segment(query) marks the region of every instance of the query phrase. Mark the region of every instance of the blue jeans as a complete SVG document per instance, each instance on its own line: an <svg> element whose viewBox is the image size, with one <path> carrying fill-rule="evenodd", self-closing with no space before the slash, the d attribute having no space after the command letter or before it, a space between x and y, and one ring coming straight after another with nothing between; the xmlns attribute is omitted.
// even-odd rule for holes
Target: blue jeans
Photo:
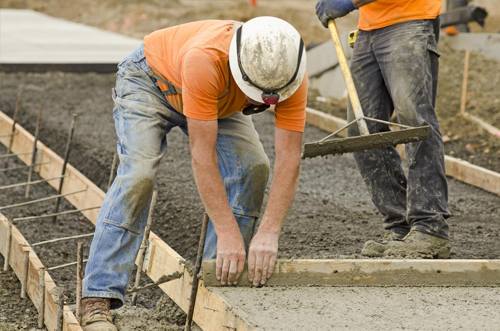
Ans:
<svg viewBox="0 0 500 331"><path fill-rule="evenodd" d="M400 124L417 127L429 125L431 129L429 140L405 145L409 176L405 176L399 154L394 147L375 149L354 153L354 158L371 195L373 202L385 218L384 227L388 230L405 235L410 229L448 239L449 231L445 220L451 216L447 208L448 192L445 171L443 143L435 107L439 63L438 56L437 42L439 35L439 19L410 21L371 31L359 31L351 64L352 76L360 98L361 105L366 116L388 121L395 110ZM367 121L370 133L386 132L391 129L385 124ZM359 135L358 127L354 125L349 128L349 136ZM348 108L348 121L355 119L350 102Z"/></svg>
<svg viewBox="0 0 500 331"><path fill-rule="evenodd" d="M188 134L186 117L173 109L169 104L157 85L156 80L146 74L151 70L147 64L144 54L144 47L142 46L119 64L114 99L115 106L113 112L118 139L117 148L120 161L116 177L103 202L96 224L95 234L90 250L83 287L83 297L103 297L112 299L112 309L122 306L126 289L143 236L156 175L160 162L167 150L167 134L177 125L184 133ZM268 159L250 117L237 112L228 118L218 119L218 135L216 148L220 173L224 183L229 203L242 234L247 250L255 229L262 205L270 168ZM217 253L217 237L211 221L208 228L203 258L215 258Z"/></svg>

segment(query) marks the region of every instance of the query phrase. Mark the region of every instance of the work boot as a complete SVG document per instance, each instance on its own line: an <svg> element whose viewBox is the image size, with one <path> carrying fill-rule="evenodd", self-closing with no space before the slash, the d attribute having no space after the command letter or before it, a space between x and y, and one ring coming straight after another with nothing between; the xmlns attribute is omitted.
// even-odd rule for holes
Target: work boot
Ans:
<svg viewBox="0 0 500 331"><path fill-rule="evenodd" d="M370 240L365 243L361 252L361 255L369 257L382 257L384 253L388 243L393 241L402 240L406 235L399 234L391 231L386 233L382 239L376 240Z"/></svg>
<svg viewBox="0 0 500 331"><path fill-rule="evenodd" d="M117 331L117 328L113 325L112 321L112 317L110 312L111 300L107 298L90 297L82 299L81 308L82 306L82 320L81 324L84 331Z"/></svg>
<svg viewBox="0 0 500 331"><path fill-rule="evenodd" d="M451 246L449 240L435 236L412 230L405 237L402 241L393 241L387 245L384 256L389 257L416 258L441 259L446 259L450 258L450 254Z"/></svg>

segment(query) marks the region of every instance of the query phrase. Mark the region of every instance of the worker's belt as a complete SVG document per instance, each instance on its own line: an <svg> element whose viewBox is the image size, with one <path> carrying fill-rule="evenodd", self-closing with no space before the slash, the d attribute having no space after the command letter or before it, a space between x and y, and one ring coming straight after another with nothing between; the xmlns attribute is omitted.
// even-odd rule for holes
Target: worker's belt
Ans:
<svg viewBox="0 0 500 331"><path fill-rule="evenodd" d="M149 76L154 78L160 81L168 86L168 90L162 90L162 93L166 96L174 95L178 94L182 94L182 90L177 88L169 82L164 79L160 76L155 73L154 71L150 70L148 73Z"/></svg>

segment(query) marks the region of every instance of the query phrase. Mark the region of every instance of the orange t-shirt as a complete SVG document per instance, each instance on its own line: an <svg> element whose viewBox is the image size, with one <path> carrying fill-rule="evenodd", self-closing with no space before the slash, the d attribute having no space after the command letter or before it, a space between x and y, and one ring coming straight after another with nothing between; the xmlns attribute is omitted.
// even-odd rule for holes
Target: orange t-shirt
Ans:
<svg viewBox="0 0 500 331"><path fill-rule="evenodd" d="M410 21L422 19L435 19L441 12L442 0L378 0L367 5L360 7L360 16L358 29L368 31L385 27L395 24Z"/></svg>
<svg viewBox="0 0 500 331"><path fill-rule="evenodd" d="M242 111L249 103L245 95L237 85L230 72L229 63L229 49L233 34L233 21L209 20L185 24L156 31L144 38L146 61L153 71L164 79L182 90L182 94L167 96L168 102L179 112L190 118L201 120L213 120L227 117L238 111ZM286 100L277 104L275 108L275 126L283 129L303 132L305 123L308 83L306 76L295 94ZM168 90L167 85L158 80L161 90Z"/></svg>

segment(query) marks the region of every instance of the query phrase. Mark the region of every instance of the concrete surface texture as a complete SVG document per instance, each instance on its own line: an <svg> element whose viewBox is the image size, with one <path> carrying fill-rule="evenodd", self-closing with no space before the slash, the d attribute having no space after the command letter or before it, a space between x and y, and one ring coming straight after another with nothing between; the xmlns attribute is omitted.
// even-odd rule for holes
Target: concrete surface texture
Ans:
<svg viewBox="0 0 500 331"><path fill-rule="evenodd" d="M259 330L287 331L318 330L426 330L498 330L500 319L497 309L500 302L500 289L495 288L365 288L276 287L277 288L218 288L214 290L230 302L243 310L242 315L256 325Z"/></svg>
<svg viewBox="0 0 500 331"><path fill-rule="evenodd" d="M52 17L41 13L29 10L0 9L0 64L38 64L111 63L116 64L140 45L141 40L124 36L118 34Z"/></svg>

